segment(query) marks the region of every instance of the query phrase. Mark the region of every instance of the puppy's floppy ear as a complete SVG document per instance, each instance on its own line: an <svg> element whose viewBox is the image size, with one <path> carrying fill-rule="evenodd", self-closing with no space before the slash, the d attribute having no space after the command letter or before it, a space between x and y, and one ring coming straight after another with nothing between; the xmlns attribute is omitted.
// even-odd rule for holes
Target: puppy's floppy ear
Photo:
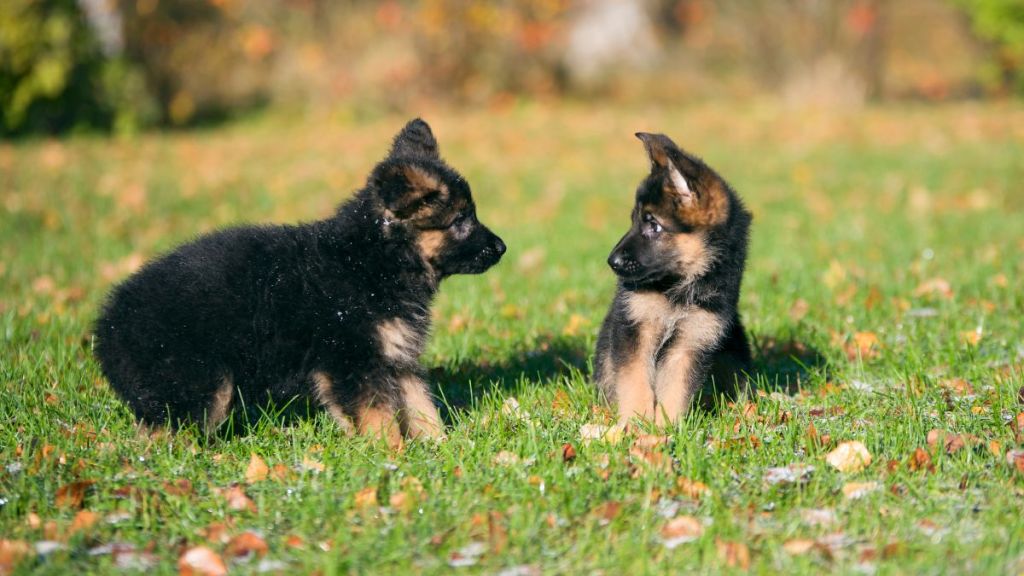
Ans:
<svg viewBox="0 0 1024 576"><path fill-rule="evenodd" d="M699 180L701 167L700 163L690 158L676 146L674 142L665 135L640 132L635 134L643 143L652 165L652 172L667 170L668 176L666 183L678 196L680 203L684 205L693 204L697 199L698 195L697 186L690 184Z"/></svg>
<svg viewBox="0 0 1024 576"><path fill-rule="evenodd" d="M419 117L407 123L405 127L395 137L390 156L394 157L409 156L430 156L435 158L439 156L438 145L429 125Z"/></svg>

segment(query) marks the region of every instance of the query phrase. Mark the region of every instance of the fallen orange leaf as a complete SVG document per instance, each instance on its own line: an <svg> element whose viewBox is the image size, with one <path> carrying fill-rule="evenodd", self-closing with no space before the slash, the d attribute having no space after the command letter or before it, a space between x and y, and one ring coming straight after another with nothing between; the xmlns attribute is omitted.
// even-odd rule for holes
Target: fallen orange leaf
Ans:
<svg viewBox="0 0 1024 576"><path fill-rule="evenodd" d="M246 531L236 536L229 541L225 549L225 554L232 558L244 558L254 556L263 557L268 551L268 546L264 539L254 532Z"/></svg>
<svg viewBox="0 0 1024 576"><path fill-rule="evenodd" d="M178 564L179 574L182 576L225 576L227 573L227 568L222 558L210 549L204 546L197 546L187 550L179 557Z"/></svg>
<svg viewBox="0 0 1024 576"><path fill-rule="evenodd" d="M74 517L70 526L70 535L82 531L86 531L92 527L99 520L99 516L97 513L87 510L80 510Z"/></svg>
<svg viewBox="0 0 1024 576"><path fill-rule="evenodd" d="M229 509L238 511L247 510L253 513L257 513L257 508L255 504L246 494L242 486L237 484L226 489L223 493L227 500Z"/></svg>
<svg viewBox="0 0 1024 576"><path fill-rule="evenodd" d="M718 540L715 545L718 551L719 558L724 561L727 566L744 570L749 569L750 563L750 556L749 549L744 543Z"/></svg>
<svg viewBox="0 0 1024 576"><path fill-rule="evenodd" d="M856 472L861 470L871 464L872 457L864 444L858 441L848 441L840 444L833 450L826 455L826 461L835 468L842 472Z"/></svg>
<svg viewBox="0 0 1024 576"><path fill-rule="evenodd" d="M377 505L377 489L374 487L368 487L358 491L355 495L355 508L362 509L372 507Z"/></svg>
<svg viewBox="0 0 1024 576"><path fill-rule="evenodd" d="M70 483L59 488L55 496L55 506L60 507L81 508L85 496L86 490L96 482L88 479L84 481L78 481Z"/></svg>
<svg viewBox="0 0 1024 576"><path fill-rule="evenodd" d="M264 480L267 478L269 472L269 468L264 460L260 456L255 453L251 453L249 463L245 474L246 482L250 484Z"/></svg>
<svg viewBox="0 0 1024 576"><path fill-rule="evenodd" d="M689 542L697 539L703 534L704 530L703 526L699 520L692 516L680 516L668 521L661 529L660 534L664 544L668 548L674 548L681 544Z"/></svg>
<svg viewBox="0 0 1024 576"><path fill-rule="evenodd" d="M26 541L0 539L0 574L9 574L13 573L16 566L24 559L33 555L32 547Z"/></svg>

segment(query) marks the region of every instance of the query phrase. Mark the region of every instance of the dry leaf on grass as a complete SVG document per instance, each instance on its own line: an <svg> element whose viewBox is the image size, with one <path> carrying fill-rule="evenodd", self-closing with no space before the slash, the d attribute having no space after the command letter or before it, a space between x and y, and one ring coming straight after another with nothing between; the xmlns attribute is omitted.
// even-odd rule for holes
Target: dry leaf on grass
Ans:
<svg viewBox="0 0 1024 576"><path fill-rule="evenodd" d="M804 483L808 481L814 470L813 466L800 463L796 463L783 467L775 467L766 469L763 478L764 482L771 485L799 483Z"/></svg>
<svg viewBox="0 0 1024 576"><path fill-rule="evenodd" d="M750 563L750 554L749 549L744 543L718 540L716 546L719 557L727 566L744 570L749 569Z"/></svg>
<svg viewBox="0 0 1024 576"><path fill-rule="evenodd" d="M844 484L842 491L845 497L852 500L859 499L879 489L879 483L872 481L868 482L853 482Z"/></svg>
<svg viewBox="0 0 1024 576"><path fill-rule="evenodd" d="M165 494L174 496L183 497L192 496L193 488L191 483L188 479L182 478L174 481L168 481L163 483L163 489Z"/></svg>
<svg viewBox="0 0 1024 576"><path fill-rule="evenodd" d="M278 463L273 466L269 472L269 476L272 480L279 481L289 481L295 476L295 472L290 468L284 464Z"/></svg>
<svg viewBox="0 0 1024 576"><path fill-rule="evenodd" d="M934 472L935 468L930 455L922 448L918 447L912 455L907 467L912 471L923 471Z"/></svg>
<svg viewBox="0 0 1024 576"><path fill-rule="evenodd" d="M1015 441L1019 444L1024 443L1024 412L1020 412L1010 421L1009 425L1014 436Z"/></svg>
<svg viewBox="0 0 1024 576"><path fill-rule="evenodd" d="M1024 450L1018 450L1011 450L1006 453L1006 462L1019 473L1024 474Z"/></svg>
<svg viewBox="0 0 1024 576"><path fill-rule="evenodd" d="M978 329L958 332L961 343L972 346L976 346L980 341L982 337L982 331L979 327Z"/></svg>
<svg viewBox="0 0 1024 576"><path fill-rule="evenodd" d="M520 462L520 458L516 454L505 450L503 450L496 454L493 460L494 464L502 466L514 466Z"/></svg>
<svg viewBox="0 0 1024 576"><path fill-rule="evenodd" d="M949 379L939 382L940 387L958 396L967 396L972 395L976 392L970 382L960 378L956 378L952 379Z"/></svg>
<svg viewBox="0 0 1024 576"><path fill-rule="evenodd" d="M676 491L680 494L694 500L698 500L706 496L713 494L706 484L683 477L678 477L676 481Z"/></svg>
<svg viewBox="0 0 1024 576"><path fill-rule="evenodd" d="M698 519L692 516L679 516L667 522L662 528L660 532L663 544L667 548L672 549L682 544L696 540L702 535L704 530L702 525Z"/></svg>
<svg viewBox="0 0 1024 576"><path fill-rule="evenodd" d="M529 413L522 409L520 404L517 399L513 397L510 397L505 399L502 405L501 412L502 414L510 419L520 421L527 424L531 423L531 419Z"/></svg>
<svg viewBox="0 0 1024 576"><path fill-rule="evenodd" d="M99 521L100 517L97 513L87 510L80 510L74 517L70 525L69 534L74 534L83 531L87 531L95 525Z"/></svg>
<svg viewBox="0 0 1024 576"><path fill-rule="evenodd" d="M450 555L448 564L452 567L465 567L474 565L479 561L479 557L485 553L487 549L487 545L481 542L471 542Z"/></svg>
<svg viewBox="0 0 1024 576"><path fill-rule="evenodd" d="M927 433L926 441L929 447L933 449L937 446L942 446L948 454L952 454L969 445L974 446L982 442L978 437L971 434L956 434L938 429L933 429Z"/></svg>
<svg viewBox="0 0 1024 576"><path fill-rule="evenodd" d="M672 471L672 463L671 458L661 451L653 450L645 450L634 445L629 448L630 459L633 463L642 465L643 469L638 467L633 470L635 476L645 471L659 471L669 473Z"/></svg>
<svg viewBox="0 0 1024 576"><path fill-rule="evenodd" d="M324 464L308 456L304 456L300 468L304 471L309 471L317 473L323 472L325 468Z"/></svg>
<svg viewBox="0 0 1024 576"><path fill-rule="evenodd" d="M233 520L229 518L226 522L214 522L210 524L199 532L208 542L223 544L229 540L228 533L233 524Z"/></svg>
<svg viewBox="0 0 1024 576"><path fill-rule="evenodd" d="M806 524L810 526L830 526L835 524L838 520L834 510L830 509L805 509L801 511L801 520Z"/></svg>
<svg viewBox="0 0 1024 576"><path fill-rule="evenodd" d="M112 542L88 549L88 554L92 557L110 555L116 568L123 570L144 571L150 570L157 565L158 559L153 553L145 550L138 550L133 544L124 542Z"/></svg>
<svg viewBox="0 0 1024 576"><path fill-rule="evenodd" d="M913 295L916 297L940 297L945 299L949 299L953 297L953 291L949 282L942 278L936 277L924 281L914 290Z"/></svg>
<svg viewBox="0 0 1024 576"><path fill-rule="evenodd" d="M563 462L570 462L576 459L577 453L575 449L571 443L565 443L562 447L562 458Z"/></svg>
<svg viewBox="0 0 1024 576"><path fill-rule="evenodd" d="M251 453L249 463L245 475L246 482L252 484L266 479L269 473L269 468L264 460L260 456L255 453Z"/></svg>
<svg viewBox="0 0 1024 576"><path fill-rule="evenodd" d="M783 545L783 549L787 554L794 555L802 555L810 551L816 547L818 543L814 540L808 539L792 539L787 541Z"/></svg>
<svg viewBox="0 0 1024 576"><path fill-rule="evenodd" d="M220 492L226 498L229 510L240 511L246 510L253 513L257 512L256 504L247 496L242 486L238 484L236 484Z"/></svg>
<svg viewBox="0 0 1024 576"><path fill-rule="evenodd" d="M377 487L367 487L357 492L354 498L354 504L357 509L363 509L376 506L378 501L377 496Z"/></svg>
<svg viewBox="0 0 1024 576"><path fill-rule="evenodd" d="M856 332L845 346L845 351L849 360L855 360L859 359L866 360L872 359L878 356L881 349L881 343L877 335L873 332Z"/></svg>
<svg viewBox="0 0 1024 576"><path fill-rule="evenodd" d="M833 467L842 472L858 472L871 464L872 456L864 444L858 441L848 441L840 444L832 451L826 455L826 461Z"/></svg>
<svg viewBox="0 0 1024 576"><path fill-rule="evenodd" d="M298 550L305 550L307 546L306 542L300 535L291 534L286 537L284 542L286 547Z"/></svg>
<svg viewBox="0 0 1024 576"><path fill-rule="evenodd" d="M580 436L584 444L594 441L601 441L614 444L619 442L622 438L624 431L622 427L617 425L609 426L598 424L583 424L580 429Z"/></svg>
<svg viewBox="0 0 1024 576"><path fill-rule="evenodd" d="M799 298L794 302L789 311L789 316L792 321L799 322L809 311L810 307L806 300Z"/></svg>
<svg viewBox="0 0 1024 576"><path fill-rule="evenodd" d="M188 549L179 557L178 564L179 574L182 576L225 576L227 573L227 568L222 558L212 550L204 546L197 546Z"/></svg>
<svg viewBox="0 0 1024 576"><path fill-rule="evenodd" d="M14 569L22 560L33 555L32 547L26 541L0 539L0 574L9 574L13 573Z"/></svg>
<svg viewBox="0 0 1024 576"><path fill-rule="evenodd" d="M55 496L55 505L58 507L65 507L78 509L82 507L85 495L88 488L96 482L89 480L73 482L63 486L58 489Z"/></svg>
<svg viewBox="0 0 1024 576"><path fill-rule="evenodd" d="M600 505L591 511L591 515L597 517L599 526L605 526L611 523L618 515L621 509L622 505L620 502L614 501L609 501Z"/></svg>
<svg viewBox="0 0 1024 576"><path fill-rule="evenodd" d="M666 435L642 434L634 438L633 446L643 450L652 450L661 446L667 445L670 441L670 437Z"/></svg>
<svg viewBox="0 0 1024 576"><path fill-rule="evenodd" d="M491 553L496 554L501 554L504 550L507 544L508 538L507 530L504 525L504 520L502 514L496 511L491 511L488 515L488 539Z"/></svg>
<svg viewBox="0 0 1024 576"><path fill-rule="evenodd" d="M232 538L228 543L225 549L225 553L229 558L239 560L247 560L253 557L264 557L268 551L268 546L264 539L257 533L250 531L246 531Z"/></svg>

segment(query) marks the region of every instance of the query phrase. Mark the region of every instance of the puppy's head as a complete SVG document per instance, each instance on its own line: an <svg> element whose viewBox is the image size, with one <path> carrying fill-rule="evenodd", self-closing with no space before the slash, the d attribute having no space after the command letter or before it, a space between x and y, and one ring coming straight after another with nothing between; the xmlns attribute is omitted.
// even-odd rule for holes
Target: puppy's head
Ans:
<svg viewBox="0 0 1024 576"><path fill-rule="evenodd" d="M609 265L622 280L636 286L688 283L706 274L717 257L708 238L713 229L724 224L729 217L730 199L724 181L699 159L681 150L666 136L660 134L636 133L643 143L651 162L651 171L637 190L630 229L614 248L608 259Z"/></svg>
<svg viewBox="0 0 1024 576"><path fill-rule="evenodd" d="M473 274L483 272L498 262L506 249L504 242L478 220L469 185L462 176L448 166L440 157L437 143L428 124L419 118L409 122L396 136L390 155L374 169L369 182L382 204L384 226L402 228L425 263L441 278L454 274Z"/></svg>

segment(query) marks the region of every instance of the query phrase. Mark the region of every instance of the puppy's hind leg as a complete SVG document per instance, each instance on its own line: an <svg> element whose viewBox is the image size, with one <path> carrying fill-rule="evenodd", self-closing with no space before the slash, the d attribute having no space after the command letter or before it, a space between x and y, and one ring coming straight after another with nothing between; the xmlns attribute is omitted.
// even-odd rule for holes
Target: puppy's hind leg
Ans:
<svg viewBox="0 0 1024 576"><path fill-rule="evenodd" d="M749 343L740 320L737 316L733 322L732 327L720 350L712 357L711 372L711 378L705 385L705 401L710 404L706 407L711 407L716 396L721 395L728 400L734 400L744 394L748 394L753 391L752 370L752 356Z"/></svg>
<svg viewBox="0 0 1024 576"><path fill-rule="evenodd" d="M234 381L231 375L224 375L221 379L219 386L214 391L201 420L204 430L208 435L214 433L229 416L232 408L235 391Z"/></svg>
<svg viewBox="0 0 1024 576"><path fill-rule="evenodd" d="M345 435L352 436L355 432L355 426L352 420L345 412L340 402L334 389L334 382L327 373L318 371L313 373L311 376L314 394L317 399L332 417Z"/></svg>
<svg viewBox="0 0 1024 576"><path fill-rule="evenodd" d="M385 440L390 447L397 449L402 445L402 438L397 410L393 404L384 398L374 396L361 399L357 405L357 425L360 434L379 438Z"/></svg>

